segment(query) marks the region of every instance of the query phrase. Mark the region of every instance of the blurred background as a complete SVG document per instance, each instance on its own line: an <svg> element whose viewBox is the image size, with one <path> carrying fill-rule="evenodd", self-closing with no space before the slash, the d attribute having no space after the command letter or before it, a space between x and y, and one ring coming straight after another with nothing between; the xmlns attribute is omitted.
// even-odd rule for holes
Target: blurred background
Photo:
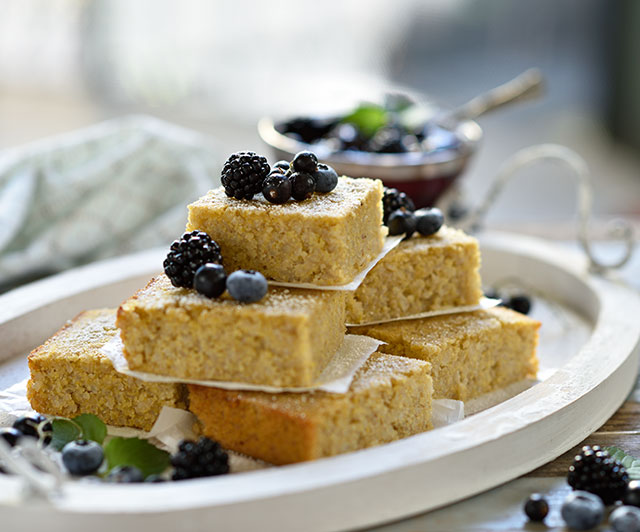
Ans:
<svg viewBox="0 0 640 532"><path fill-rule="evenodd" d="M547 82L543 98L503 109L478 119L485 135L481 149L465 173L462 184L469 203L478 203L503 160L519 149L536 143L557 142L572 148L586 159L593 173L596 215L603 220L620 215L636 221L640 214L640 20L640 3L632 0L538 0L534 2L451 0L325 0L322 4L296 1L122 0L4 0L0 20L0 156L12 147L130 113L146 113L206 134L219 165L230 152L248 149L269 153L257 135L256 124L261 116L342 110L362 100L378 98L384 91L406 89L441 105L454 107L534 66L541 68ZM574 185L557 166L550 164L532 168L506 190L489 216L489 225L559 236L571 234L576 203Z"/></svg>

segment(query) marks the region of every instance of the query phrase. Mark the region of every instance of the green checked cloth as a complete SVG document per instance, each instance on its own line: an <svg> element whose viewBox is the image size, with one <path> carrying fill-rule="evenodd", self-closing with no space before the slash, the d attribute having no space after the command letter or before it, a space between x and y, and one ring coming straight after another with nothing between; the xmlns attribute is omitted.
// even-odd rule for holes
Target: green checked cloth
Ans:
<svg viewBox="0 0 640 532"><path fill-rule="evenodd" d="M208 142L199 134L147 117L133 116L107 122L19 149L0 153L0 285L14 284L22 278L64 269L84 262L167 244L183 233L187 217L186 205L214 186L218 180L220 167Z"/></svg>

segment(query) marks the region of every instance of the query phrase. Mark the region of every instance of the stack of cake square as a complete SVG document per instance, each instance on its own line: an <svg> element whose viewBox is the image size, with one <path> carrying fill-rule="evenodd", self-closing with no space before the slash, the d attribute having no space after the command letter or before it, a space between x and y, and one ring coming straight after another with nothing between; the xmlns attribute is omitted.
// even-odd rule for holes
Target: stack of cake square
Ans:
<svg viewBox="0 0 640 532"><path fill-rule="evenodd" d="M537 322L505 308L454 312L476 307L482 295L477 241L457 230L443 227L433 236L407 238L376 263L356 290L340 290L381 253L386 230L382 225L382 185L378 180L342 178L333 192L275 206L261 199L239 200L228 197L220 187L189 206L188 230L206 231L220 246L226 270L255 269L271 281L266 297L256 303L240 303L227 295L212 300L190 289L174 287L164 274L154 278L116 310L104 309L81 314L30 355L29 399L34 409L47 414L67 416L93 412L107 423L149 429L163 406L187 407L198 417L203 433L230 449L276 464L304 461L373 446L431 429L431 398L469 399L536 374ZM344 340L348 323L350 333L370 336L385 342L357 371L347 393L341 394L319 391L252 391L251 386L290 389L313 387ZM119 334L130 370L175 378L179 382L148 382L116 372L102 348ZM240 390L187 383L183 381L215 381L235 384ZM406 319L433 310L452 312L434 317Z"/></svg>

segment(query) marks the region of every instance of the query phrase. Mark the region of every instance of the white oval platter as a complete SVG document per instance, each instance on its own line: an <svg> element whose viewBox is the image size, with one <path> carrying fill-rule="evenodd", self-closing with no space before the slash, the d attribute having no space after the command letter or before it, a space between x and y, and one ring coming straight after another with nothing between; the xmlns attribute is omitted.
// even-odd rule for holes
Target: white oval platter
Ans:
<svg viewBox="0 0 640 532"><path fill-rule="evenodd" d="M522 475L562 454L602 425L620 406L635 382L638 365L640 330L640 296L620 283L586 274L586 262L580 256L541 241L514 235L489 234L482 237L483 279L488 283L515 275L584 317L590 325L590 332L580 347L563 358L562 364L550 377L507 401L457 423L382 446L307 463L193 481L145 485L109 485L80 482L66 482L61 495L48 501L22 499L17 479L0 474L0 520L7 529L21 529L27 519L30 530L45 525L49 531L87 529L93 532L119 530L200 530L325 531L361 528L395 520L458 501ZM24 355L52 334L64 321L84 309L116 305L142 285L157 270L164 252L157 250L85 266L29 285L0 296L0 384L11 384L11 370L24 365Z"/></svg>

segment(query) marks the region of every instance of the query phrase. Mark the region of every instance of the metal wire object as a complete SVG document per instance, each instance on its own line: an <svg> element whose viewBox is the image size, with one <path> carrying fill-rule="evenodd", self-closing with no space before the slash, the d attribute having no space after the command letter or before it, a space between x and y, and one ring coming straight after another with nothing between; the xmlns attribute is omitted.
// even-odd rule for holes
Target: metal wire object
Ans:
<svg viewBox="0 0 640 532"><path fill-rule="evenodd" d="M609 238L622 240L626 246L623 256L618 260L607 265L595 257L592 247L592 240L589 234L589 223L592 215L593 201L593 192L589 168L583 158L567 147L555 144L542 144L525 148L515 153L501 166L484 199L478 207L472 211L470 215L459 224L461 228L468 231L475 232L481 229L488 212L508 183L524 168L538 162L549 160L559 162L566 166L570 171L567 175L573 176L576 181L578 200L578 214L579 218L578 239L589 261L589 271L602 274L607 271L620 268L628 262L633 254L634 248L634 240L633 229L629 222L621 219L610 221L607 234Z"/></svg>

